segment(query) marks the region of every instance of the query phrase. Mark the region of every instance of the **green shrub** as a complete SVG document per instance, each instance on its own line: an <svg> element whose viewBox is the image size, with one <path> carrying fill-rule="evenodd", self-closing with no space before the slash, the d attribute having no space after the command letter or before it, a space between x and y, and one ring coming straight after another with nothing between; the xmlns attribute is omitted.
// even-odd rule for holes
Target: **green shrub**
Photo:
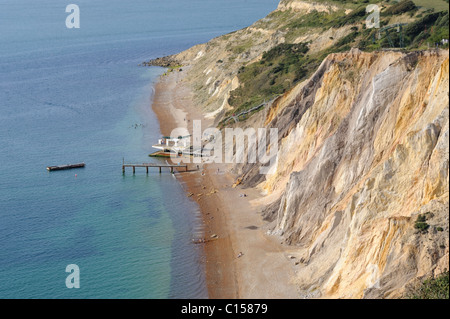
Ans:
<svg viewBox="0 0 450 319"><path fill-rule="evenodd" d="M336 47L340 47L348 44L353 42L359 34L360 33L356 32L357 31L351 33L346 36L343 37L336 43Z"/></svg>
<svg viewBox="0 0 450 319"><path fill-rule="evenodd" d="M417 8L413 1L409 0L404 0L388 8L384 13L387 15L397 15L414 10L417 10Z"/></svg>
<svg viewBox="0 0 450 319"><path fill-rule="evenodd" d="M416 222L425 222L427 218L426 219L426 215L419 215L417 218Z"/></svg>
<svg viewBox="0 0 450 319"><path fill-rule="evenodd" d="M427 218L426 215L419 215L417 218L417 219L414 226L415 228L421 231L425 231L430 227L426 222Z"/></svg>
<svg viewBox="0 0 450 319"><path fill-rule="evenodd" d="M426 231L429 227L430 226L426 223L418 222L416 222L414 227L419 230L424 231Z"/></svg>
<svg viewBox="0 0 450 319"><path fill-rule="evenodd" d="M430 278L425 280L420 284L413 288L408 292L406 297L409 299L449 299L449 272L447 271L435 278Z"/></svg>
<svg viewBox="0 0 450 319"><path fill-rule="evenodd" d="M281 44L264 53L261 60L239 69L238 76L241 86L230 93L229 104L234 107L233 113L238 113L261 104L264 100L269 101L275 96L284 93L299 81L305 78L317 65L316 61L305 55L309 50L307 43L300 43L296 44Z"/></svg>
<svg viewBox="0 0 450 319"><path fill-rule="evenodd" d="M448 10L444 12L432 13L426 15L420 19L406 26L404 30L406 41L410 48L417 48L424 44L428 42L432 44L436 42L439 42L443 39L449 39L449 15Z"/></svg>
<svg viewBox="0 0 450 319"><path fill-rule="evenodd" d="M345 14L338 17L334 19L332 26L336 28L338 28L346 25L358 23L362 23L364 21L367 14L366 11L366 6L362 6L360 7L353 10L353 11L346 15Z"/></svg>

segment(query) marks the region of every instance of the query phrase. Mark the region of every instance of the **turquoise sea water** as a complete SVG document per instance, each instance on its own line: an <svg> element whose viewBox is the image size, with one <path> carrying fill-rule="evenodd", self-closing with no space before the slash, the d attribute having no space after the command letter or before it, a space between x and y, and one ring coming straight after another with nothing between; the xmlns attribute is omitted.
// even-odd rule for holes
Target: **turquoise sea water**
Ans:
<svg viewBox="0 0 450 319"><path fill-rule="evenodd" d="M191 239L202 231L198 208L186 196L182 188L172 175L152 172L147 176L144 170L122 175L121 166L123 157L128 162L148 162L152 144L159 136L159 126L151 110L152 86L163 71L159 68L141 68L138 64L149 59L178 52L222 34L245 27L275 9L278 0L136 0L132 1L80 0L66 2L59 0L0 0L0 298L207 298L200 246L192 245ZM80 7L81 29L67 29L65 7L74 2ZM74 263L80 267L80 289L67 289L65 267ZM87 167L83 169L48 173L45 166L85 161Z"/></svg>

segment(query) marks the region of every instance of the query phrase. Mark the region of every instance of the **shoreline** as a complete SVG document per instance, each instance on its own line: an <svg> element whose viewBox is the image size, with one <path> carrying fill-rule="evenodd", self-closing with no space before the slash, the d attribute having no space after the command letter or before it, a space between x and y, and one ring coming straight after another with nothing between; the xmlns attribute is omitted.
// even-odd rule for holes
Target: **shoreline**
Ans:
<svg viewBox="0 0 450 319"><path fill-rule="evenodd" d="M210 299L275 299L279 298L288 299L300 298L294 283L295 265L290 256L294 255L294 248L282 246L275 237L267 235L266 224L259 213L263 208L261 192L255 188L242 190L240 187L232 188L237 176L232 175L229 164L215 164L199 164L200 169L186 173L177 174L177 180L182 184L187 196L196 202L200 210L203 221L205 243L199 243L204 249L207 290ZM173 72L160 78L154 85L155 92L151 107L159 122L161 135L169 135L174 128L182 127L192 131L192 120L202 120L202 130L212 125L214 121L205 119L202 113L194 106L192 93L183 82L184 72ZM245 198L239 197L243 193L247 194ZM198 164L190 164L192 168Z"/></svg>

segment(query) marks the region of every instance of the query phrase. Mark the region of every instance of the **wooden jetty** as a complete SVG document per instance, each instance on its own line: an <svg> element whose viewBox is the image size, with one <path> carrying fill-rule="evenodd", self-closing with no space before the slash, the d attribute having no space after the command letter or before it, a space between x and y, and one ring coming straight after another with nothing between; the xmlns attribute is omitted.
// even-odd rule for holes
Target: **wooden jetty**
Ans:
<svg viewBox="0 0 450 319"><path fill-rule="evenodd" d="M146 168L146 172L148 175L149 171L149 168L159 168L159 172L162 173L162 168L170 168L171 173L173 173L175 169L180 170L180 169L184 169L186 173L188 170L188 165L174 165L166 164L168 165L161 164L147 163L144 163L140 164L123 164L122 167L122 172L125 173L125 169L130 166L132 169L134 175L137 167L139 167Z"/></svg>
<svg viewBox="0 0 450 319"><path fill-rule="evenodd" d="M75 164L71 164L56 166L51 166L47 167L47 170L50 171L65 170L70 169L81 168L85 167L85 163L79 163Z"/></svg>

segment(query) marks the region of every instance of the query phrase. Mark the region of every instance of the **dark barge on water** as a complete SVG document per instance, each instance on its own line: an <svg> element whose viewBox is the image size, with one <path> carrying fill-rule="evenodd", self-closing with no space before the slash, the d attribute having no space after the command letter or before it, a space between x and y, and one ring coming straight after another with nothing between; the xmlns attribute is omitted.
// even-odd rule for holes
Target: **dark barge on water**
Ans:
<svg viewBox="0 0 450 319"><path fill-rule="evenodd" d="M79 168L83 168L85 167L85 163L78 163L76 164L71 164L56 166L51 166L47 167L47 170L50 171L64 170L71 169Z"/></svg>

